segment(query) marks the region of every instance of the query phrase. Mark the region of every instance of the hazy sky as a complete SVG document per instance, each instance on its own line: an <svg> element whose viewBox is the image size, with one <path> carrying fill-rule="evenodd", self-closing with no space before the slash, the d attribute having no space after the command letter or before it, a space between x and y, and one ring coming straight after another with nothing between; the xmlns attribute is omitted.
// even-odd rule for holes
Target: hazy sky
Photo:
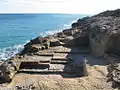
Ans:
<svg viewBox="0 0 120 90"><path fill-rule="evenodd" d="M0 0L0 13L72 13L89 14L94 14L98 13L102 11L115 9L120 8L120 0Z"/></svg>

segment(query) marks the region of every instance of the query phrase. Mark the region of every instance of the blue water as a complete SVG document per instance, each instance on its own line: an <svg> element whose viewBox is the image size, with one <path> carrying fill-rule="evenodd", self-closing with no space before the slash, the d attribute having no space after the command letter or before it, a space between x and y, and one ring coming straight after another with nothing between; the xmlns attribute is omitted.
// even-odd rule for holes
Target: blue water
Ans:
<svg viewBox="0 0 120 90"><path fill-rule="evenodd" d="M0 60L8 58L14 55L19 52L19 51L23 49L23 45L28 41L33 38L37 36L44 36L50 34L52 34L57 31L61 30L65 28L69 28L71 23L76 20L85 16L87 15L83 15L65 14L0 14Z"/></svg>

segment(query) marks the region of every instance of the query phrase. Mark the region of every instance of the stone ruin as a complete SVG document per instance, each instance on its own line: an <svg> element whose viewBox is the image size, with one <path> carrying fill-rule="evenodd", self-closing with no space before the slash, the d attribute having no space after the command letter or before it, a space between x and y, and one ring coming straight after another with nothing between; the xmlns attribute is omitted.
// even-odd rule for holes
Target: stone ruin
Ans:
<svg viewBox="0 0 120 90"><path fill-rule="evenodd" d="M85 57L81 56L81 53L90 53L87 51L81 51L78 46L72 48L66 47L66 46L63 41L62 43L60 40L50 39L51 40L45 39L47 41L43 43L40 42L39 44L40 39L36 39L39 40L35 42L35 44L32 42L26 45L25 48L21 54L17 55L12 58L7 60L2 63L1 62L0 69L0 78L4 79L4 81L11 81L15 73L27 73L48 74L60 74L64 77L76 77L87 76L87 72L86 63ZM35 45L34 49L28 48L31 47L33 45ZM38 49L42 47L41 46L46 48L40 49ZM71 40L70 39L67 43L70 41L71 43ZM66 40L64 41L66 42ZM70 46L70 43L69 44ZM68 47L68 44L67 45Z"/></svg>
<svg viewBox="0 0 120 90"><path fill-rule="evenodd" d="M79 60L70 56L72 56L76 57L82 55L81 53L89 53L91 52L94 57L103 57L107 54L112 53L118 55L120 55L120 19L119 15L120 9L113 11L107 11L91 17L87 17L82 19L79 19L76 23L72 24L72 28L64 30L63 31L63 32L58 33L51 36L43 37L45 38L38 37L32 40L27 44L25 45L25 49L21 52L20 57L15 58L11 60L7 60L0 65L0 76L10 79L15 74L16 70L18 72L41 72L45 73L52 72L52 73L56 72L63 73L63 71L70 72L76 71L73 73L76 74L76 73L81 71L80 70L81 65L82 65L82 70L85 70L86 74L86 64L84 64L84 59L78 58L81 60ZM82 47L86 46L89 47L88 51L86 52L79 50L78 47ZM78 61L82 61L82 63L80 66L78 66L74 63ZM12 64L15 61L17 65ZM72 47L77 47L76 51L75 48L70 48ZM116 79L117 78L113 78L114 82ZM11 63L9 63L9 61L13 62ZM44 58L48 57L47 58L47 59ZM14 73L10 73L13 72L15 72ZM57 67L56 65L57 63ZM66 66L67 64L67 68ZM35 71L34 69L35 67Z"/></svg>

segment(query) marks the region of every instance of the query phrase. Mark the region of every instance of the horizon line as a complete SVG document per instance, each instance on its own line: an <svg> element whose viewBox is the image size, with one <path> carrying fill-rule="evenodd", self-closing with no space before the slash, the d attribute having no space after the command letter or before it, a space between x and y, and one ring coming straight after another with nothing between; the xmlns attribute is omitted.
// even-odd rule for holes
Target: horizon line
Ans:
<svg viewBox="0 0 120 90"><path fill-rule="evenodd" d="M85 13L86 14L82 13L51 13L47 12L49 13L43 12L45 13L37 12L16 12L18 13L12 12L0 12L0 14L64 14L68 15L66 14L75 15L96 15L94 14L87 14Z"/></svg>

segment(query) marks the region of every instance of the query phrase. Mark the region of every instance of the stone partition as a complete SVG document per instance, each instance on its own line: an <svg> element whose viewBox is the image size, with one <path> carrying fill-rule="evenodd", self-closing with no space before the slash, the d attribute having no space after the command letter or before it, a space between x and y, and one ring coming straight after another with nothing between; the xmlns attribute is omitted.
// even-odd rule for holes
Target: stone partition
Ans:
<svg viewBox="0 0 120 90"><path fill-rule="evenodd" d="M92 55L96 57L100 57L104 56L105 52L106 45L108 38L106 30L104 27L96 26L92 26L89 34L89 45Z"/></svg>

